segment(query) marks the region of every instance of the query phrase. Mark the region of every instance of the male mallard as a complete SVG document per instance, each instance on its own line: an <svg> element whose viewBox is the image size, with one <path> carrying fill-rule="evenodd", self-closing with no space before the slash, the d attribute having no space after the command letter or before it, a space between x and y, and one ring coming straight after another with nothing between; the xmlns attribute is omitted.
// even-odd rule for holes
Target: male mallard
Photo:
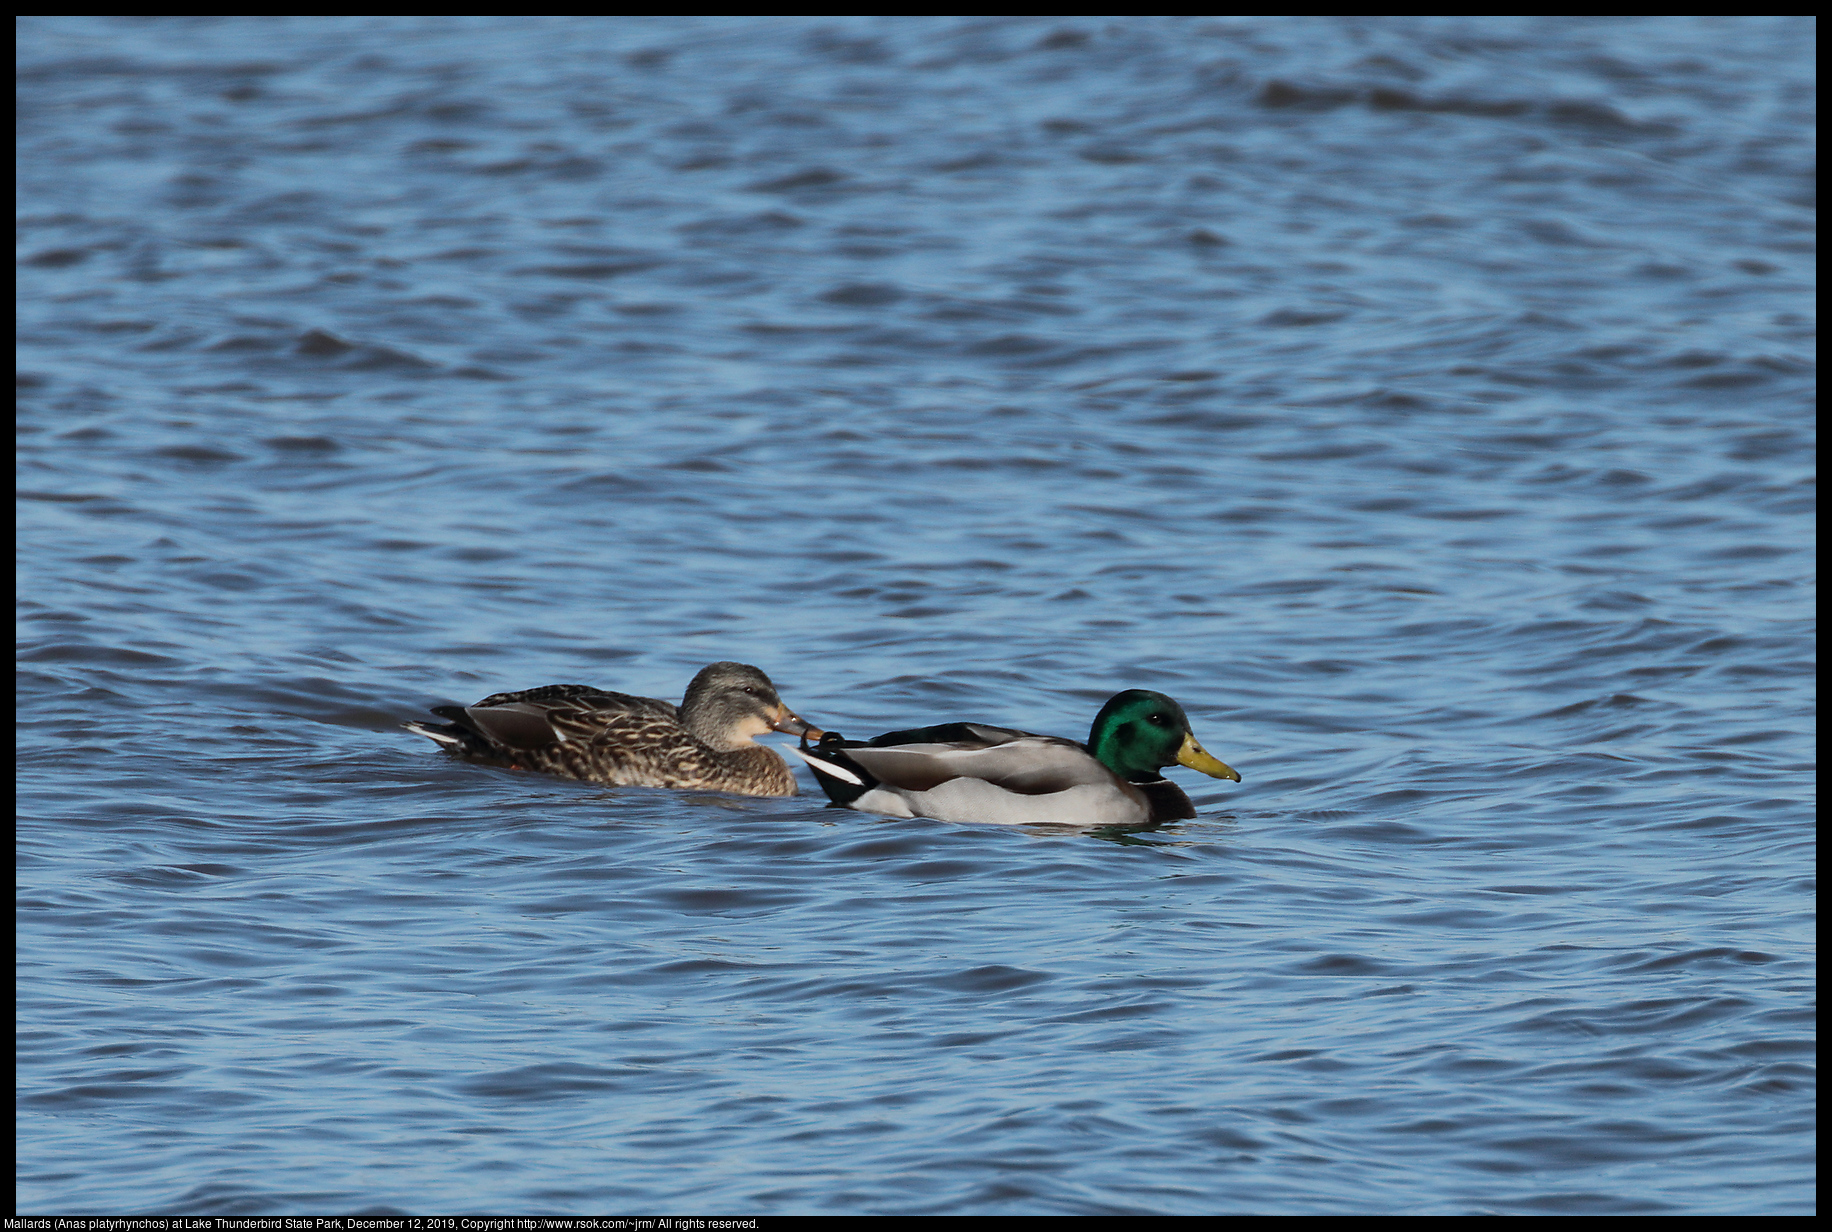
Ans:
<svg viewBox="0 0 1832 1232"><path fill-rule="evenodd" d="M464 760L511 768L532 770L604 785L708 789L757 796L796 795L796 784L783 758L753 738L770 730L818 738L824 734L795 715L782 702L769 678L755 666L723 661L702 669L690 682L681 705L579 685L554 685L488 696L473 706L433 706L432 713L454 721L448 725L409 721L404 727L431 739Z"/></svg>
<svg viewBox="0 0 1832 1232"><path fill-rule="evenodd" d="M1240 775L1201 748L1179 703L1161 693L1134 689L1114 695L1095 717L1086 746L1067 739L972 723L954 723L888 733L866 742L845 741L830 732L817 747L794 749L811 767L832 801L852 808L898 816L926 816L943 820L1005 823L1054 822L1087 825L1136 825L1196 816L1186 793L1159 773L1161 767L1174 762L1214 777L1240 781Z"/></svg>

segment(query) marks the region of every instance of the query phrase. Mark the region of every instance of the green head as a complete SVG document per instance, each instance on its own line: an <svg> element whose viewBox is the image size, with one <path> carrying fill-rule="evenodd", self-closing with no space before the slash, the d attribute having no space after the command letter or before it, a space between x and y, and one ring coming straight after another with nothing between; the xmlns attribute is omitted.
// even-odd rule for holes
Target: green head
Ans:
<svg viewBox="0 0 1832 1232"><path fill-rule="evenodd" d="M1158 769L1174 762L1214 777L1240 781L1240 774L1205 751L1192 733L1187 715L1176 701L1160 693L1136 689L1118 693L1106 703L1093 721L1087 747L1096 758L1122 779L1143 780L1159 778Z"/></svg>

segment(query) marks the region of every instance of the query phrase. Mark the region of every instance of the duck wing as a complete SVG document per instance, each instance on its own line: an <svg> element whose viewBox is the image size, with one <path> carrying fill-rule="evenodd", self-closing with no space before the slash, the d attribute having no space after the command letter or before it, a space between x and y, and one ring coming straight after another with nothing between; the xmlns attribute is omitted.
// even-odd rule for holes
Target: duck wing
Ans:
<svg viewBox="0 0 1832 1232"><path fill-rule="evenodd" d="M1081 745L1071 740L969 724L947 726L974 729L972 739L898 744L886 747L865 746L845 749L845 755L885 786L912 792L927 792L945 782L962 778L982 781L1005 791L1022 795L1048 795L1084 785L1105 786L1114 783L1114 776Z"/></svg>
<svg viewBox="0 0 1832 1232"><path fill-rule="evenodd" d="M579 685L553 685L520 691L492 694L473 706L434 706L431 712L453 721L457 728L501 749L527 751L555 744L589 743L623 719L678 728L678 709L669 702Z"/></svg>
<svg viewBox="0 0 1832 1232"><path fill-rule="evenodd" d="M1024 731L968 722L957 722L912 729L904 729L883 734L862 743L874 747L886 747L923 744L956 744L986 747L1034 735Z"/></svg>
<svg viewBox="0 0 1832 1232"><path fill-rule="evenodd" d="M476 707L490 707L514 704L545 705L594 711L608 711L628 713L651 713L678 719L678 706L660 699L636 696L584 685L564 684L544 686L525 690L492 694L476 703Z"/></svg>
<svg viewBox="0 0 1832 1232"><path fill-rule="evenodd" d="M808 762L826 793L836 804L894 816L927 816L945 820L1007 824L1047 822L1086 825L1138 824L1150 820L1160 802L1116 776L1082 745L1070 740L972 724L952 724L885 735L869 742L845 741L831 736L816 747L792 749ZM880 743L910 736L945 735L961 738Z"/></svg>

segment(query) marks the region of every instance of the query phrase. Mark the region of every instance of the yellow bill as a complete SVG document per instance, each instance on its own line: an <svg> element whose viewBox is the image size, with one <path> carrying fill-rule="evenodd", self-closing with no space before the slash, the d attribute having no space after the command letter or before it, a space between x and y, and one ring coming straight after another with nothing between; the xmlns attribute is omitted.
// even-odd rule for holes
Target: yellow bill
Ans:
<svg viewBox="0 0 1832 1232"><path fill-rule="evenodd" d="M1207 752L1191 733L1187 733L1176 758L1179 764L1213 777L1240 782L1241 777L1239 773Z"/></svg>

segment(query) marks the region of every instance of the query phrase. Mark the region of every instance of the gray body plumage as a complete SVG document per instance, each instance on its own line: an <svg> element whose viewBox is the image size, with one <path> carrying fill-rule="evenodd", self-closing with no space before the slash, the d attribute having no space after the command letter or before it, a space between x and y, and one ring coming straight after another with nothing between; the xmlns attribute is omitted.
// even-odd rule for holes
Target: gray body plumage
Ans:
<svg viewBox="0 0 1832 1232"><path fill-rule="evenodd" d="M883 747L849 746L836 751L796 749L827 787L847 775L863 792L840 786L828 793L852 808L889 815L1004 824L1139 825L1195 815L1186 795L1167 779L1135 784L1119 778L1076 741L979 724L955 725L962 738L936 742L914 742ZM846 768L850 765L865 771L871 781L864 782Z"/></svg>

